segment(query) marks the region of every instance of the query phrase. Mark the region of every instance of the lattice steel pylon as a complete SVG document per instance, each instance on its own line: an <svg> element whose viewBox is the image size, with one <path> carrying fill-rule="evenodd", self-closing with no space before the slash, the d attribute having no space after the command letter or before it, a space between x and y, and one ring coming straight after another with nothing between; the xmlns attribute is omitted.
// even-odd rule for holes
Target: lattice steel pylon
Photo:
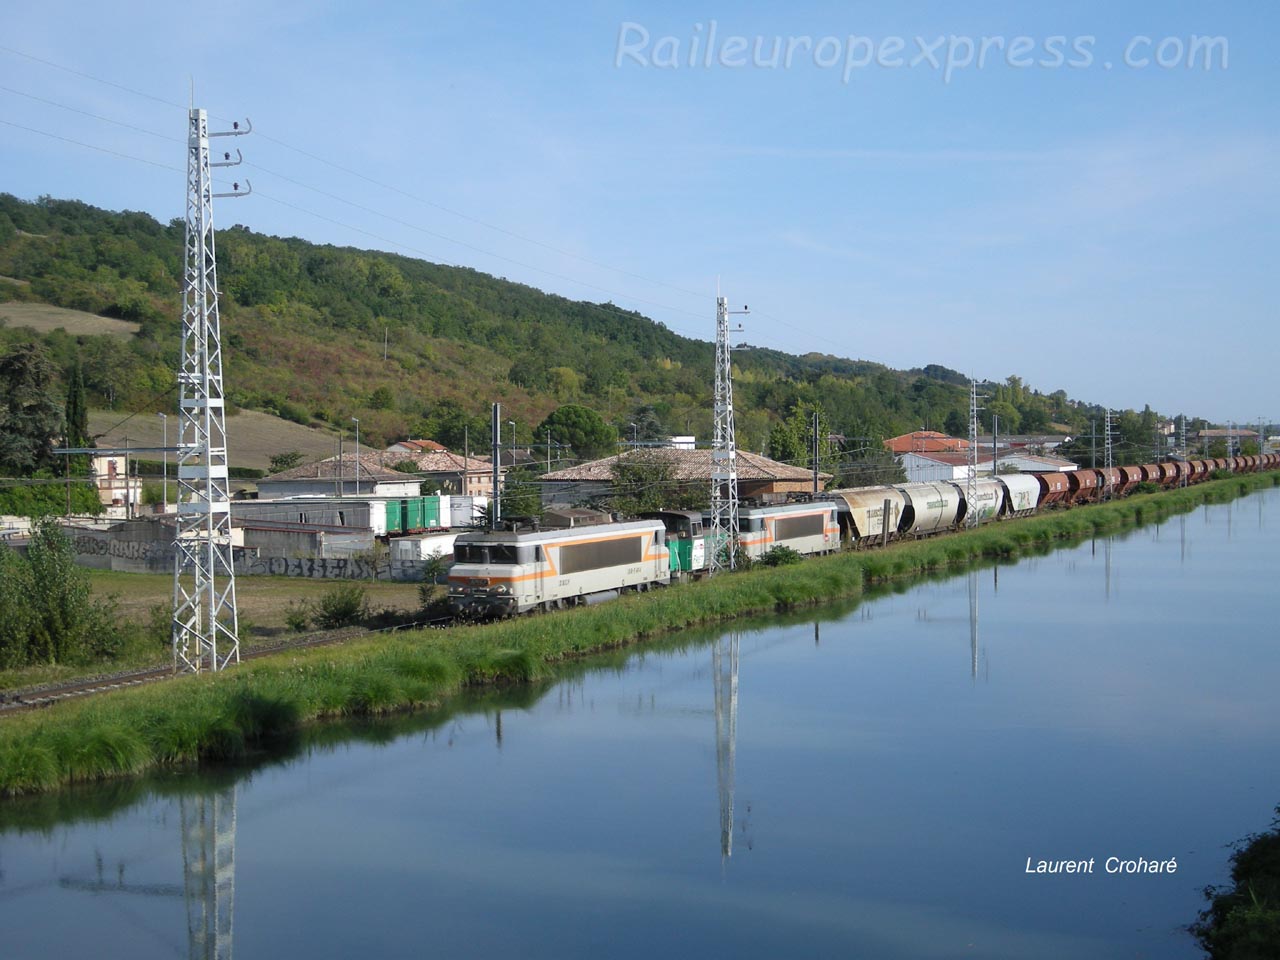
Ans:
<svg viewBox="0 0 1280 960"><path fill-rule="evenodd" d="M242 191L238 182L230 193L214 193L210 169L240 164L226 152L221 162L210 162L209 137L242 135L251 131L251 125L222 133L208 133L206 110L192 108L189 112L188 160L181 363L178 374L179 388L177 458L178 498L175 543L172 637L175 671L219 670L239 661L238 620L233 562L229 483L212 199L248 195L252 187Z"/></svg>
<svg viewBox="0 0 1280 960"><path fill-rule="evenodd" d="M716 735L717 777L720 812L720 842L722 862L732 856L734 825L734 805L736 730L738 706L738 685L740 634L733 633L717 640L713 647L714 702Z"/></svg>
<svg viewBox="0 0 1280 960"><path fill-rule="evenodd" d="M969 506L966 511L965 523L967 527L977 527L979 520L979 512L972 506L978 503L977 478L978 452L978 414L981 409L978 404L977 381L971 379L968 450L968 466L966 480L966 502ZM992 469L994 474L996 464L993 457Z"/></svg>
<svg viewBox="0 0 1280 960"><path fill-rule="evenodd" d="M1179 437L1179 456L1181 460L1185 461L1189 459L1189 451L1187 447L1186 434L1186 415L1182 414L1180 418ZM1180 486L1185 487L1188 483L1188 477L1189 471L1185 469L1180 472Z"/></svg>
<svg viewBox="0 0 1280 960"><path fill-rule="evenodd" d="M1104 463L1105 467L1104 481L1102 495L1102 499L1109 499L1111 495L1111 482L1113 463L1113 448L1111 412L1109 408L1105 411Z"/></svg>
<svg viewBox="0 0 1280 960"><path fill-rule="evenodd" d="M743 328L730 328L729 319L731 313L748 313L746 306L742 311L729 311L726 297L717 296L716 362L714 396L714 428L711 467L710 573L735 568L737 561L738 529L738 489L736 465L736 443L734 421L730 334Z"/></svg>

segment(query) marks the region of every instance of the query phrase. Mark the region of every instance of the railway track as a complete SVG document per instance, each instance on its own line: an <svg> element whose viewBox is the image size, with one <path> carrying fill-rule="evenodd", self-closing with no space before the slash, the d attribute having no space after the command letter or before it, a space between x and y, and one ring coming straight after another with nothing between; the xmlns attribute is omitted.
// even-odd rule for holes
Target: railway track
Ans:
<svg viewBox="0 0 1280 960"><path fill-rule="evenodd" d="M135 687L188 675L176 673L171 664L146 669L113 673L56 684L41 685L0 693L0 717L48 707L61 702ZM242 651L241 660L249 660L290 651L343 643L356 638L419 628L441 628L453 622L453 618L436 618L371 630L360 628L348 628L275 643L266 644Z"/></svg>

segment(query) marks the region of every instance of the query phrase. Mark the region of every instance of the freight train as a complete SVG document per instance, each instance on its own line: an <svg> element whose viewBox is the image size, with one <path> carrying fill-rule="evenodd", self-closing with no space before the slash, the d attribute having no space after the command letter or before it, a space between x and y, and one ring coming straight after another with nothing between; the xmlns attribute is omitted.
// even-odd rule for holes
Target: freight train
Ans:
<svg viewBox="0 0 1280 960"><path fill-rule="evenodd" d="M1022 517L1046 508L1076 505L1125 495L1142 483L1166 488L1203 482L1216 470L1243 472L1280 469L1280 454L1094 469L1084 468L1067 473L1013 474L978 479L972 503L967 496L967 483L948 481L909 483L830 491L806 502L740 506L737 545L744 556L757 561L774 548L785 547L806 556L930 535L966 525L975 514L978 524ZM652 511L635 520L549 530L532 528L466 532L457 536L448 582L448 603L456 616L485 619L591 603L617 596L621 591L644 591L706 573L712 556L708 515L691 511Z"/></svg>

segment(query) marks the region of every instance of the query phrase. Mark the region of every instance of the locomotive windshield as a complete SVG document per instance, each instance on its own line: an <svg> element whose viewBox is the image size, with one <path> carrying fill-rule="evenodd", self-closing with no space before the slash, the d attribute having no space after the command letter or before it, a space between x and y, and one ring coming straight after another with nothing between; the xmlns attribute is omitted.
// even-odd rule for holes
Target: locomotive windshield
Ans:
<svg viewBox="0 0 1280 960"><path fill-rule="evenodd" d="M503 565L526 564L541 558L541 548L530 545L521 545L493 543L457 543L455 547L455 561L461 563L484 565Z"/></svg>

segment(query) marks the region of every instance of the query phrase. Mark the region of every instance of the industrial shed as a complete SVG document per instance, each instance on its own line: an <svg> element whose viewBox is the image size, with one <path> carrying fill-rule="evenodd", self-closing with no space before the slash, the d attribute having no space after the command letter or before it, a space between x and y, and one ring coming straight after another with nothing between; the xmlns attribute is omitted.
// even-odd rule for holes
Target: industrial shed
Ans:
<svg viewBox="0 0 1280 960"><path fill-rule="evenodd" d="M386 468L382 463L382 454L363 453L359 455L347 454L300 466L262 478L257 483L260 499L273 499L304 496L335 497L365 496L378 497L399 497L418 496L421 484L420 478Z"/></svg>
<svg viewBox="0 0 1280 960"><path fill-rule="evenodd" d="M667 466L673 481L691 489L709 490L712 470L712 451L708 449L682 449L657 447L629 451L610 457L547 473L541 478L543 506L570 506L613 493L615 469L632 458L645 462L657 462ZM811 470L782 463L757 454L739 451L736 455L739 492L740 497L765 500L784 498L787 494L813 492L813 476ZM831 480L831 474L819 473L819 489Z"/></svg>

